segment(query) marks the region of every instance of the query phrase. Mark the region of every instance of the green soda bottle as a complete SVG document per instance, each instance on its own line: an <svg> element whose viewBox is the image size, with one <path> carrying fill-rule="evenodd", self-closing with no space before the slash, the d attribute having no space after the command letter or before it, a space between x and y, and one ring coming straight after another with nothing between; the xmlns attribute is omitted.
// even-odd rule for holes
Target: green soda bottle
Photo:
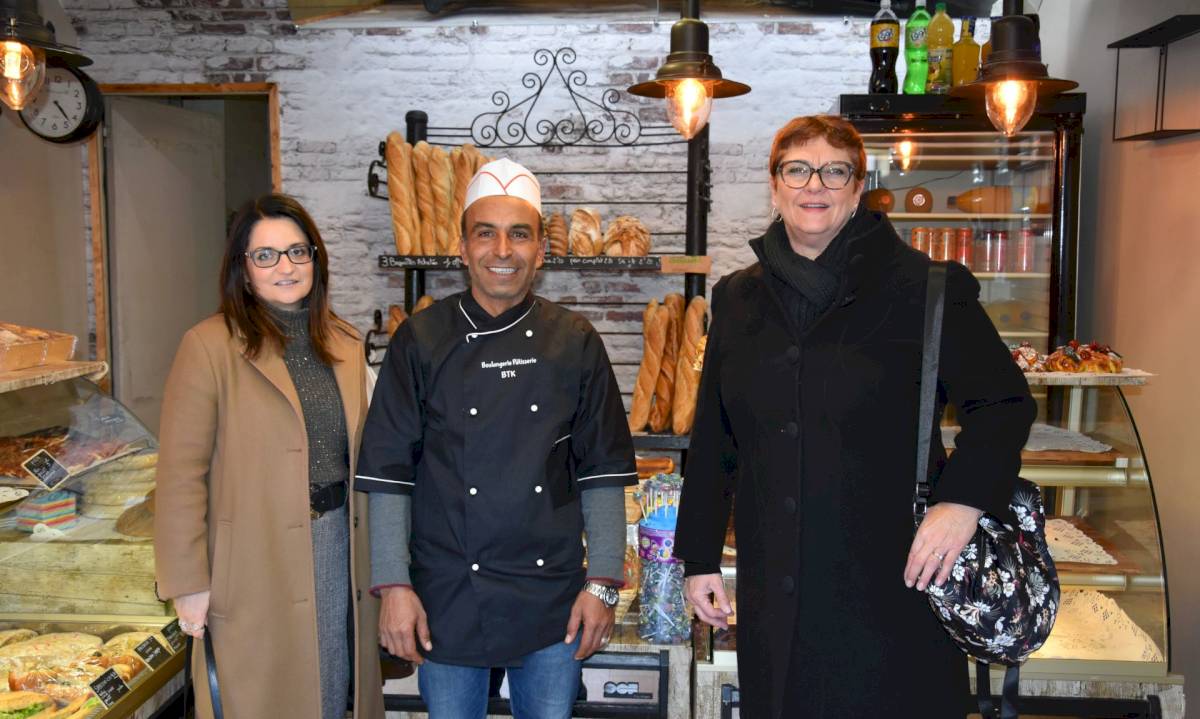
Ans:
<svg viewBox="0 0 1200 719"><path fill-rule="evenodd" d="M916 7L905 25L905 50L906 74L903 90L904 94L924 94L928 76L928 67L927 28L932 18L926 9L926 0L916 0Z"/></svg>

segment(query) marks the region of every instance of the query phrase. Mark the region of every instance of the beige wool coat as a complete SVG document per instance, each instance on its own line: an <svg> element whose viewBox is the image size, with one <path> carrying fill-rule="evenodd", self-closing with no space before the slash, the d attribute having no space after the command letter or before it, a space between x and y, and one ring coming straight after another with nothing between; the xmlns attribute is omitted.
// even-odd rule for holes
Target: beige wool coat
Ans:
<svg viewBox="0 0 1200 719"><path fill-rule="evenodd" d="M255 360L246 358L242 339L230 335L221 316L216 314L185 333L167 381L161 423L155 521L156 577L163 599L211 589L208 623L213 640L225 719L320 719L321 708L313 556L309 507L307 437L300 402L279 349L266 345ZM381 719L384 715L377 637L379 602L368 593L370 577L366 496L353 492L350 501L352 584L354 617L354 699L356 719ZM368 403L365 366L359 337L351 326L339 321L331 336L334 372L346 415L352 477ZM212 717L202 643L195 642L194 665L198 717Z"/></svg>

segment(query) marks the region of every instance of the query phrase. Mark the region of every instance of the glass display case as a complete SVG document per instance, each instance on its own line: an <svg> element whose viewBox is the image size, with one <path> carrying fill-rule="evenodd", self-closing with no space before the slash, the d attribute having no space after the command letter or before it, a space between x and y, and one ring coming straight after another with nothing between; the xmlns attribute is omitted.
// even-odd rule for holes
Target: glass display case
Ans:
<svg viewBox="0 0 1200 719"><path fill-rule="evenodd" d="M1128 370L1120 375L1067 375L1060 373L1027 373L1031 387L1044 389L1046 398L1023 454L1022 475L1042 486L1046 498L1048 542L1059 572L1062 591L1059 616L1047 644L1032 656L1027 669L1032 672L1162 678L1167 674L1169 646L1165 564L1153 487L1136 425L1119 385L1144 384L1146 377ZM953 428L944 427L943 434L953 434Z"/></svg>
<svg viewBox="0 0 1200 719"><path fill-rule="evenodd" d="M24 691L30 706L55 705L63 718L146 716L182 687L185 641L166 604L155 595L153 539L153 495L158 442L135 416L91 382L105 372L103 363L67 363L0 374L0 691Z"/></svg>

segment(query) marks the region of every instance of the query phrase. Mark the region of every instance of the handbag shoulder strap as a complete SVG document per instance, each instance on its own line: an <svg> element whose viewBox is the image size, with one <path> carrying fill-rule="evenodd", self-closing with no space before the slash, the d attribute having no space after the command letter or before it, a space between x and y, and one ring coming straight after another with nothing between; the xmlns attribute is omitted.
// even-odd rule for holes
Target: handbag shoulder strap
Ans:
<svg viewBox="0 0 1200 719"><path fill-rule="evenodd" d="M929 267L924 319L921 377L919 395L919 408L917 445L916 486L914 496L914 522L919 525L924 516L932 490L929 483L928 470L933 423L943 320L947 265L943 262L934 261Z"/></svg>

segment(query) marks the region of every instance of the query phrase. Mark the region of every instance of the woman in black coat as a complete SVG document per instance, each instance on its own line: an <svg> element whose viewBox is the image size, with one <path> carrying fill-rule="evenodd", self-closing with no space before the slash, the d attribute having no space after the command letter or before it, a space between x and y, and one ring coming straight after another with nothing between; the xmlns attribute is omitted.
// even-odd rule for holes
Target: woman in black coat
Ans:
<svg viewBox="0 0 1200 719"><path fill-rule="evenodd" d="M723 278L713 291L713 313L676 535L676 553L686 561L687 595L701 620L723 627L731 609L718 572L725 527L736 494L738 653L742 717L908 717L960 719L968 712L967 660L941 628L923 593L930 582L943 583L984 511L1005 518L1036 407L1023 377L978 301L979 284L962 265L950 264L935 418L953 402L963 429L948 460L937 427L919 428L932 434L933 505L914 538L913 500L924 307L929 258L904 245L886 218L861 205L865 164L863 142L849 123L835 116L798 117L778 132L770 155L771 195L780 219L751 244L760 262Z"/></svg>

